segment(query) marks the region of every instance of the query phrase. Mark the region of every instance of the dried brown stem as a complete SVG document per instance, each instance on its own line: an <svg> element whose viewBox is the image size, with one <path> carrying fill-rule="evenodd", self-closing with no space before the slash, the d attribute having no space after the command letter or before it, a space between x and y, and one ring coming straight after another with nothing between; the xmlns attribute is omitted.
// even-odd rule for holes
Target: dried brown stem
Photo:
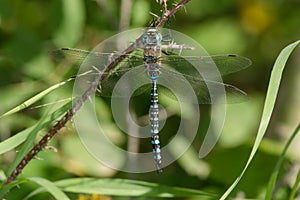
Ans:
<svg viewBox="0 0 300 200"><path fill-rule="evenodd" d="M170 10L165 9L163 10L163 14L160 20L158 20L155 24L154 22L154 27L161 27L166 23L168 19L172 16L178 11L182 8L190 1L192 0L183 0L177 4Z"/></svg>
<svg viewBox="0 0 300 200"><path fill-rule="evenodd" d="M48 132L30 151L20 162L12 173L8 178L4 184L8 184L15 180L17 176L21 173L24 167L43 149L52 138L54 136L58 133L60 129L64 127L66 124L75 114L89 97L91 95L96 92L98 84L104 79L106 75L114 69L116 65L127 57L131 52L135 50L135 44L142 42L140 36L136 41L136 42L131 45L118 57L109 64L102 73L100 73L97 77L91 84L84 94L77 101L66 113ZM169 11L166 8L162 16L158 21L154 23L154 27L162 27L169 17L173 16L177 11L191 0L183 0L174 7L174 8Z"/></svg>

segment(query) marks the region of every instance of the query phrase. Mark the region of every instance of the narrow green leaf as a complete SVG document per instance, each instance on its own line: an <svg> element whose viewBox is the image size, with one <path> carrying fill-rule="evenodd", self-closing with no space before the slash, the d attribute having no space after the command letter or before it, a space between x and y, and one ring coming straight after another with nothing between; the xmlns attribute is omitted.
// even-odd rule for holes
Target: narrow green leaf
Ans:
<svg viewBox="0 0 300 200"><path fill-rule="evenodd" d="M220 199L223 200L227 198L230 193L235 187L241 179L252 160L258 148L265 133L271 117L275 103L278 92L279 87L283 71L285 67L287 60L294 49L300 42L300 40L289 45L283 49L277 58L272 70L269 84L265 101L263 112L258 131L255 142L247 162L244 168L241 173L233 183L222 196Z"/></svg>
<svg viewBox="0 0 300 200"><path fill-rule="evenodd" d="M80 178L74 178L58 181L56 182L56 186L60 188L66 192L78 193L93 194L99 194L112 196L135 197L163 197L167 198L176 197L197 197L203 199L211 199L217 197L213 194L197 190L185 188L173 187L148 182L132 180L120 179L112 179Z"/></svg>
<svg viewBox="0 0 300 200"><path fill-rule="evenodd" d="M30 127L26 129L9 138L4 141L0 143L0 155L11 150L25 141L29 134L33 129L33 127Z"/></svg>
<svg viewBox="0 0 300 200"><path fill-rule="evenodd" d="M298 173L295 183L293 187L290 195L289 200L294 200L295 198L295 196L297 192L299 186L300 180L300 173L298 170Z"/></svg>
<svg viewBox="0 0 300 200"><path fill-rule="evenodd" d="M33 131L35 126L32 126L22 131L11 137L0 143L0 155L13 149L25 141L32 131ZM48 126L55 120L64 113L71 107L71 102L69 102L56 111L45 120L41 126L41 128L44 128Z"/></svg>
<svg viewBox="0 0 300 200"><path fill-rule="evenodd" d="M7 185L1 185L0 188L0 199L1 199L13 188L20 185L21 184L27 182L27 180L25 179L20 179L18 180L13 182Z"/></svg>
<svg viewBox="0 0 300 200"><path fill-rule="evenodd" d="M275 185L281 166L286 154L288 148L295 137L300 129L300 122L297 127L289 139L282 152L279 158L273 171L270 179L268 185L265 197L265 200L267 200L271 199L273 190L274 190Z"/></svg>
<svg viewBox="0 0 300 200"><path fill-rule="evenodd" d="M49 181L46 179L41 178L37 177L32 177L27 179L35 182L40 185L54 197L59 200L70 200L66 194L57 187L54 183ZM36 194L32 193L30 193L25 199L28 199Z"/></svg>
<svg viewBox="0 0 300 200"><path fill-rule="evenodd" d="M67 80L56 84L52 86L45 90L44 90L31 98L27 100L18 106L12 109L5 113L1 116L0 117L1 118L5 117L12 114L24 109L28 107L39 100L52 91L62 86L68 82L74 79L71 78Z"/></svg>

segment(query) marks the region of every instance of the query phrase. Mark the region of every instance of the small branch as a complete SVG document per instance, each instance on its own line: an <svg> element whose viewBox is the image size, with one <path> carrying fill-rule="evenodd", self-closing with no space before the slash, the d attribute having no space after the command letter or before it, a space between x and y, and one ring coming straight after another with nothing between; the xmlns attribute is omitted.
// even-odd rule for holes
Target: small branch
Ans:
<svg viewBox="0 0 300 200"><path fill-rule="evenodd" d="M114 60L104 69L103 73L99 73L99 76L93 81L89 87L81 97L77 101L66 113L49 131L31 150L20 162L12 173L8 178L4 184L8 184L15 180L17 176L21 173L24 167L40 152L54 136L58 133L60 129L62 129L65 125L75 114L82 106L87 99L94 93L96 92L98 84L105 78L107 74L113 70L117 64L126 58L129 54L135 50L135 44L141 44L141 36L132 44L125 50L124 50L122 54ZM167 22L168 18L172 16L186 4L191 0L183 0L175 6L171 11L166 10L163 14L163 16L154 23L154 27L158 28L162 26Z"/></svg>
<svg viewBox="0 0 300 200"><path fill-rule="evenodd" d="M163 13L167 13L168 9L167 11L167 0L161 0L161 2L160 2L163 8L163 10L162 8Z"/></svg>
<svg viewBox="0 0 300 200"><path fill-rule="evenodd" d="M154 25L154 27L159 27L163 26L163 24L167 22L168 19L172 16L178 11L182 8L190 1L192 0L182 0L182 1L175 5L171 10L167 10L167 9L163 11L163 15L160 20L157 21Z"/></svg>

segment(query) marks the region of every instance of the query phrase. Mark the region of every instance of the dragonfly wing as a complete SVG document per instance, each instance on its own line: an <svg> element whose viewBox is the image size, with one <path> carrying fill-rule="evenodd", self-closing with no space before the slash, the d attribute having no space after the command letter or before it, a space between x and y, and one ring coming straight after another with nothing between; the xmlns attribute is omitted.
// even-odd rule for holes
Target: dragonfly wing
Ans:
<svg viewBox="0 0 300 200"><path fill-rule="evenodd" d="M93 52L80 49L70 48L59 48L61 49L54 50L51 52L51 56L57 61L66 60L70 63L74 63L76 65L84 65L85 68L90 67L95 67L100 71L104 70L107 65L108 65L116 59L121 56L126 56L126 58L119 62L118 66L124 65L128 68L129 67L138 66L142 64L143 64L142 53L141 49L137 49L130 54L127 55L116 52L115 53L111 53ZM116 69L118 69L117 66Z"/></svg>
<svg viewBox="0 0 300 200"><path fill-rule="evenodd" d="M228 54L230 55L201 56L185 56L183 57L176 55L163 56L161 59L164 64L173 69L179 72L190 76L194 76L200 73L203 78L208 79L215 77L219 77L228 74L233 73L246 68L251 64L251 61L247 58L237 55Z"/></svg>
<svg viewBox="0 0 300 200"><path fill-rule="evenodd" d="M95 66L99 66L104 64L104 60L106 62L108 61L111 54L105 53L100 53L92 52L80 49L70 48L59 48L61 49L54 50L50 52L50 54L53 59L58 62L65 61L69 64L73 64L77 66L78 67L85 62L85 64L89 64L90 66L94 65Z"/></svg>
<svg viewBox="0 0 300 200"><path fill-rule="evenodd" d="M135 96L139 95L143 93L151 87L151 81L149 77L147 76L147 72L144 66L142 65L136 67L128 68L125 70L119 70L111 74L104 79L100 84L100 94L101 96L110 97L122 97Z"/></svg>
<svg viewBox="0 0 300 200"><path fill-rule="evenodd" d="M186 91L190 90L186 86L186 80L190 84L197 98L198 103L202 104L211 103L211 89L225 89L229 102L238 102L245 98L245 93L233 86L214 81L203 81L221 75L232 73L248 67L251 63L250 59L235 55L227 55L200 57L192 56L182 57L175 55L168 56L162 56L161 60L164 66L161 69L161 74L157 83L173 85L181 97L188 97ZM114 67L108 74L104 74L105 78L101 82L99 87L101 91L100 95L109 97L112 96L123 96L138 95L146 91L150 86L150 80L143 65L142 53L141 49L137 49ZM81 66L79 74L83 74L87 71L94 70L96 75L103 72L107 66L122 54L118 53L109 53L91 52L79 49L66 48L62 48L52 52L56 57L67 58L73 62L79 62ZM132 94L133 90L136 91Z"/></svg>
<svg viewBox="0 0 300 200"><path fill-rule="evenodd" d="M121 61L116 64L113 69L106 73L106 68L119 57L125 55L118 53L110 53L92 52L84 50L71 48L63 48L56 50L52 51L51 54L58 59L67 59L76 64L81 66L78 74L84 74L88 71L92 71L92 73L88 73L86 77L78 76L78 78L81 78L81 84L87 84L101 74L105 77L99 84L100 92L101 90L100 96L111 97L116 86L118 87L115 91L114 96L125 96L130 95L123 92L125 91L130 92L131 88L134 88L141 84L145 80L150 80L146 75L145 69L143 65L143 60L141 56L141 50L137 49L132 53L128 55ZM142 86L144 87L137 88L133 95L138 95L144 92L149 86ZM122 84L118 83L121 81Z"/></svg>
<svg viewBox="0 0 300 200"><path fill-rule="evenodd" d="M168 69L168 67L162 66L160 71L161 71L160 78L159 76L158 82L159 84L165 86L159 89L159 91L162 91L170 97L174 99L181 101L177 98L183 99L183 101L200 104L206 104L217 103L216 99L222 96L222 95L226 95L226 103L236 103L244 101L247 99L246 93L234 86L220 82L210 80L206 80L198 78L184 74ZM174 94L170 94L170 92L165 91L171 89ZM195 99L191 99L191 95L195 95ZM178 98L175 97L177 94Z"/></svg>

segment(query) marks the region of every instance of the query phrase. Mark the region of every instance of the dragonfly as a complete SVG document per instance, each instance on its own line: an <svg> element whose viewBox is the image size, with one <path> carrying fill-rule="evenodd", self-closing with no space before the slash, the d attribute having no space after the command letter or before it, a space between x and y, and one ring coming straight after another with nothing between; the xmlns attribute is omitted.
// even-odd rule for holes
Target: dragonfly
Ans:
<svg viewBox="0 0 300 200"><path fill-rule="evenodd" d="M136 45L136 50L126 56L126 59L117 64L114 69L106 74L99 84L100 95L110 97L127 95L129 88L135 88L133 95L138 95L150 89L150 102L149 115L151 140L155 166L158 172L162 173L162 157L159 136L159 121L158 86L168 84L181 91L177 95L183 97L187 97L183 85L187 83L191 86L196 97L196 104L208 104L213 103L212 96L210 89L218 89L223 88L227 96L227 103L243 101L247 95L243 91L234 86L219 81L215 77L221 76L239 71L247 67L252 63L249 59L235 54L208 56L190 56L182 55L182 51L193 51L193 46L183 45L179 45L171 40L164 40L162 33L156 28L146 28L139 41ZM106 66L122 54L117 52L111 53L105 53L100 50L91 52L79 49L67 48L60 48L53 53L62 56L74 56L80 60L85 59L86 70L93 68L95 73L104 73ZM125 80L125 84L122 85L122 89L118 90L115 89L120 80ZM160 91L167 91L162 86ZM175 96L170 94L171 99ZM130 72L130 77L126 74Z"/></svg>

